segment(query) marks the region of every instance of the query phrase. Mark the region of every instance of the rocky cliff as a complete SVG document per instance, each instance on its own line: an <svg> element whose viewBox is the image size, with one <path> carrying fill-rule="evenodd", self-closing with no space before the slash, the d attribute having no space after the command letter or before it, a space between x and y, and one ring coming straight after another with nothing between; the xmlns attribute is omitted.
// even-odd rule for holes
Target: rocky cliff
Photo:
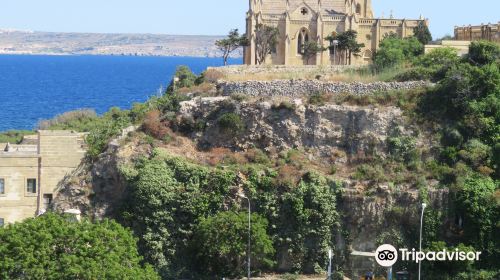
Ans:
<svg viewBox="0 0 500 280"><path fill-rule="evenodd" d="M396 186L384 182L371 182L354 178L353 173L357 165L368 157L376 156L383 159L388 157L388 137L396 131L401 135L415 135L414 127L408 124L402 110L394 106L357 106L331 103L314 105L304 98L278 98L274 97L239 100L229 96L197 97L180 103L180 108L174 119L169 125L178 129L179 137L192 144L191 151L168 145L163 147L167 152L196 160L196 154L224 147L236 152L257 148L265 151L271 155L293 149L303 152L308 161L320 170L327 170L324 166L337 166L336 178L344 183L339 208L343 217L343 223L349 233L349 240L338 239L338 246L360 251L374 251L378 237L387 227L386 217L395 208L401 208L408 224L416 224L418 206L423 197L410 181ZM153 149L138 136L141 132L131 132L133 136L113 141L105 152L93 163L84 163L73 175L62 183L54 205L55 209L79 208L84 214L97 218L112 216L120 207L127 189L127 182L119 172L122 168L139 157L149 155ZM429 182L430 188L427 193L430 203L443 210L447 205L447 190L434 189L435 182ZM226 124L220 120L229 113L242 122L235 124ZM420 146L428 140L423 134L416 138Z"/></svg>

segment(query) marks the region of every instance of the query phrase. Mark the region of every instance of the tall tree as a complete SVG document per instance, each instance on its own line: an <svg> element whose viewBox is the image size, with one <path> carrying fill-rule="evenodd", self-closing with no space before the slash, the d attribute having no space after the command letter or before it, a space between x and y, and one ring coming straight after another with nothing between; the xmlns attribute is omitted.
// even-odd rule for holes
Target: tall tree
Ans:
<svg viewBox="0 0 500 280"><path fill-rule="evenodd" d="M106 220L95 223L85 220L80 222L72 221L68 217L48 213L37 218L29 219L21 223L10 225L0 230L0 279L160 279L150 265L141 266L142 258L138 253L136 241L131 232L114 221Z"/></svg>
<svg viewBox="0 0 500 280"><path fill-rule="evenodd" d="M312 41L308 41L303 44L303 56L306 61L306 64L309 64L310 59L315 57L317 54L326 50L326 48L323 48L318 42Z"/></svg>
<svg viewBox="0 0 500 280"><path fill-rule="evenodd" d="M256 27L255 33L256 55L257 64L261 64L265 63L267 55L271 54L275 50L278 43L279 30L277 27L267 26L259 23Z"/></svg>
<svg viewBox="0 0 500 280"><path fill-rule="evenodd" d="M424 45L428 44L431 40L432 42L432 36L430 31L426 23L422 21L414 28L414 36Z"/></svg>
<svg viewBox="0 0 500 280"><path fill-rule="evenodd" d="M352 30L348 30L348 31L341 33L336 36L328 37L328 39L335 39L339 42L337 48L339 52L344 59L343 60L344 64L352 64L352 56L359 56L361 52L361 49L366 45L357 43L357 32Z"/></svg>
<svg viewBox="0 0 500 280"><path fill-rule="evenodd" d="M238 29L234 29L230 31L226 39L216 40L215 44L218 48L223 53L223 57L224 65L227 65L227 61L231 53L241 47L249 45L248 44L248 40L245 34L244 34L240 36Z"/></svg>

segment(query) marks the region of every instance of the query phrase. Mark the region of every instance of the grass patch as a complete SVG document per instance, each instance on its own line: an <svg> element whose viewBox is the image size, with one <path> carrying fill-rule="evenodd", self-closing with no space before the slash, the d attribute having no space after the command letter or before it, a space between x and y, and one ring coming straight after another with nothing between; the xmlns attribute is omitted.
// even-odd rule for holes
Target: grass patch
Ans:
<svg viewBox="0 0 500 280"><path fill-rule="evenodd" d="M21 142L24 136L28 135L32 135L36 133L34 131L26 130L11 130L4 132L0 132L0 143L13 143L17 144Z"/></svg>

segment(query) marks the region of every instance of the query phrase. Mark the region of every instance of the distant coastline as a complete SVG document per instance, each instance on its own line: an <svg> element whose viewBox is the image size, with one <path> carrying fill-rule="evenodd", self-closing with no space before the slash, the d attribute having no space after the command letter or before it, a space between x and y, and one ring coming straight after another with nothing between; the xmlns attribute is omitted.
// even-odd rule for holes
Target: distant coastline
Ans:
<svg viewBox="0 0 500 280"><path fill-rule="evenodd" d="M67 33L32 31L23 31L0 29L0 55L102 55L125 56L145 56L168 57L220 57L220 53L217 49L214 44L216 40L223 38L223 36L189 35L134 34L79 33ZM242 57L242 50L234 52L234 57Z"/></svg>

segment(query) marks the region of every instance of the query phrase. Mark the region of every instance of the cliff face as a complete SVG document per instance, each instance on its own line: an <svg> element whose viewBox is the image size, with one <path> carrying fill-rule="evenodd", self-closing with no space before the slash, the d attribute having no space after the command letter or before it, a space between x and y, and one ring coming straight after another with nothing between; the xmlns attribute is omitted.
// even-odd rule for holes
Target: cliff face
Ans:
<svg viewBox="0 0 500 280"><path fill-rule="evenodd" d="M189 136L202 147L225 147L245 150L254 147L266 150L277 149L277 150L304 149L310 151L311 156L320 157L331 156L333 150L344 150L347 156L378 152L385 157L387 136L395 129L404 130L404 123L401 110L395 107L366 107L339 105L330 104L321 106L308 105L301 99L296 99L273 103L273 101L235 102L228 97L216 97L214 98L198 98L181 103L180 118L194 120L207 120L205 124L206 128L202 131L193 132ZM218 120L227 112L233 112L239 116L243 122L244 130L240 133L226 130Z"/></svg>
<svg viewBox="0 0 500 280"><path fill-rule="evenodd" d="M236 101L230 97L200 97L180 103L180 109L175 119L180 123L188 124L192 129L185 129L184 134L200 151L208 151L212 148L224 147L237 151L241 151L257 148L273 153L295 149L303 151L311 162L320 162L325 165L335 165L344 170L348 170L361 159L375 155L381 158L388 157L387 139L395 130L401 135L415 135L412 127L406 123L402 112L399 108L391 106L353 106L329 104L321 105L311 105L302 99L279 99L273 98L242 101ZM390 223L388 219L397 208L400 213L397 218L401 224L418 225L418 207L421 201L420 193L411 184L392 186L386 183L371 185L367 182L353 179L347 172L339 172L334 176L344 183L338 205L338 211L342 213L344 230L349 233L349 240L340 238L337 242L338 247L358 251L374 251L381 233L387 231ZM151 145L132 137L113 142L94 164L84 164L72 177L62 182L60 191L54 205L56 209L79 208L84 214L97 218L113 215L123 202L124 195L127 191L127 181L120 174L120 169L140 156L148 156L151 152ZM434 189L431 182L427 195L430 204L440 209L447 208L448 194L447 190ZM237 115L241 123L233 127L225 127L221 120L227 114ZM422 143L425 137L419 136L417 142ZM171 149L172 154L183 155ZM200 128L192 128L201 123ZM168 146L163 149L169 150Z"/></svg>

